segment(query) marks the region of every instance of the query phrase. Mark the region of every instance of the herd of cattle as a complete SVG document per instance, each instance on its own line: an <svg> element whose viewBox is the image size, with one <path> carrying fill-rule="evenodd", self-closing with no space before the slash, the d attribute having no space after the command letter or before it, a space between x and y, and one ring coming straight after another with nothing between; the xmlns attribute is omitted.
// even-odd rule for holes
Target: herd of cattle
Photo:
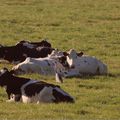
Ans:
<svg viewBox="0 0 120 120"><path fill-rule="evenodd" d="M12 63L16 64L15 65L10 72L7 68L5 68L1 69L0 74L0 86L6 88L7 95L10 102L13 101L21 101L25 103L29 103L33 102L37 103L42 102L56 102L54 103L63 102L74 102L74 98L64 91L58 86L44 82L21 77L17 77L16 75L31 73L37 73L43 75L54 75L56 80L56 82L63 82L63 78L68 77L80 77L84 75L103 75L107 74L107 65L95 57L93 56L84 55L83 52L78 52L73 49L71 49L68 51L61 51L57 49L52 48L51 44L47 41L43 40L39 42L19 41L16 45L12 46L6 46L0 45L0 59L2 60L6 60L11 63Z"/></svg>

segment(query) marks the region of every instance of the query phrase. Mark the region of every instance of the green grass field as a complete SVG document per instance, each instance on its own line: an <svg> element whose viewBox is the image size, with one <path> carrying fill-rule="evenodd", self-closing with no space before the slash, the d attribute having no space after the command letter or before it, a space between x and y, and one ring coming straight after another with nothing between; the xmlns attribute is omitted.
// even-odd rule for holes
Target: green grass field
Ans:
<svg viewBox="0 0 120 120"><path fill-rule="evenodd" d="M75 104L59 103L61 104L34 104L12 103L6 103L7 96L4 89L0 87L0 119L7 120L7 119L16 120L14 119L25 120L29 119L33 120L37 119L46 120L64 120L101 119L120 119L120 0L0 0L0 44L7 45L12 45L19 41L24 39L34 41L39 41L42 39L47 38L54 48L57 48L61 50L68 50L72 47L78 51L82 51L86 54L97 57L108 65L109 75L105 76L98 76L79 78L75 78L65 79L63 84L60 84L61 88L62 88L71 94L76 100ZM25 77L36 79L42 79L48 82L56 84L54 77L41 76L37 74L30 75L22 75ZM11 69L13 65L12 64L0 63L0 68L6 67Z"/></svg>

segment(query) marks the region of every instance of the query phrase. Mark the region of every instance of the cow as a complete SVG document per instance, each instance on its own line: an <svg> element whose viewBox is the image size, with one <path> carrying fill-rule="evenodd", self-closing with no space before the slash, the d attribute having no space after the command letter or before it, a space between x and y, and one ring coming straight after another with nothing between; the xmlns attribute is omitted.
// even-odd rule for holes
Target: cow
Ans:
<svg viewBox="0 0 120 120"><path fill-rule="evenodd" d="M69 67L73 69L77 72L84 75L88 74L89 75L106 75L108 70L107 69L107 65L105 64L101 61L95 57L93 56L83 55L80 57L78 56L76 51L73 49L71 49L68 53L67 58L67 62L69 65Z"/></svg>
<svg viewBox="0 0 120 120"><path fill-rule="evenodd" d="M16 101L20 101L24 103L42 103L40 102L47 103L51 103L68 102L72 103L74 102L74 98L66 92L60 88L61 87L53 84L47 83L43 81L33 80L28 78L18 77L13 75L7 68L2 68L4 69L0 70L0 85L1 87L5 87L8 97L9 102Z"/></svg>
<svg viewBox="0 0 120 120"><path fill-rule="evenodd" d="M0 45L0 59L6 60L10 62L10 63L15 62L19 62L17 61L21 62L25 60L26 56L23 52L23 50L26 48L19 46L4 46Z"/></svg>
<svg viewBox="0 0 120 120"><path fill-rule="evenodd" d="M69 66L67 62L67 57L64 55L67 53L58 50L54 50L50 55L47 56L49 57L41 58L29 58L31 57L26 58L26 60L18 64L12 68L13 74L20 75L20 74L33 73L37 73L43 75L54 75L56 79L56 82L58 82L62 83L63 81L62 77L68 77L79 76L79 73L75 70L70 68L69 70Z"/></svg>
<svg viewBox="0 0 120 120"><path fill-rule="evenodd" d="M43 40L39 42L32 42L25 40L20 41L15 45L22 45L27 47L30 48L44 47L51 47L51 45L46 39L44 40Z"/></svg>
<svg viewBox="0 0 120 120"><path fill-rule="evenodd" d="M22 62L26 59L26 57L38 58L40 57L42 58L48 56L48 54L50 54L54 49L50 47L44 47L30 48L26 46L23 46L22 44L18 44L14 46L2 46L1 44L0 49L0 59L3 59L9 61L10 63L14 63L16 64Z"/></svg>
<svg viewBox="0 0 120 120"><path fill-rule="evenodd" d="M47 57L43 58L32 58L28 57L27 59L26 57L26 60L20 63L13 67L11 71L13 72L13 74L17 75L31 73L37 73L43 75L51 75L55 76L56 74L58 75L62 75L68 65L65 64L67 63L62 63L63 61L62 62L62 57L57 59L56 57L55 59ZM62 79L58 82L63 82ZM60 58L60 62L59 60Z"/></svg>

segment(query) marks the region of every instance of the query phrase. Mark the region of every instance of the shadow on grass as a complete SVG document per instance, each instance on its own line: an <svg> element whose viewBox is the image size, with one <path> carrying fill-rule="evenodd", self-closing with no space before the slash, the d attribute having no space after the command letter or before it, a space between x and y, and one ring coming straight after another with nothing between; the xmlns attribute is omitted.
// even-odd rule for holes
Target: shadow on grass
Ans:
<svg viewBox="0 0 120 120"><path fill-rule="evenodd" d="M95 79L99 77L109 77L116 78L120 77L120 73L116 74L109 73L105 75L94 75L84 74L80 76L76 76L66 77L67 78L79 78L84 80L85 78L85 80L90 79Z"/></svg>
<svg viewBox="0 0 120 120"><path fill-rule="evenodd" d="M120 77L120 73L114 74L110 73L109 72L106 76L115 78Z"/></svg>

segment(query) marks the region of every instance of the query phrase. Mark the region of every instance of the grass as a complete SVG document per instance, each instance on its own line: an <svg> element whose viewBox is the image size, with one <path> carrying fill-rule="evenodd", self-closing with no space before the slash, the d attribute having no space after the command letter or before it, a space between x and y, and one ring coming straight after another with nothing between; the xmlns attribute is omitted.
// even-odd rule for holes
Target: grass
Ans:
<svg viewBox="0 0 120 120"><path fill-rule="evenodd" d="M75 104L59 103L61 104L40 104L38 105L34 104L12 103L5 103L7 96L4 89L0 87L0 119L31 119L54 120L52 119L61 120L100 119L120 119L120 26L120 1L118 0L67 0L30 0L0 0L0 44L7 45L12 45L21 40L26 39L33 41L40 41L41 39L48 38L51 43L53 47L58 48L61 50L68 50L72 47L78 51L82 51L86 54L93 56L95 56L100 59L108 65L109 73L111 73L107 76L99 76L79 78L75 78L65 79L64 84L60 84L61 87L75 97L76 101ZM25 77L29 77L35 79L42 79L48 82L56 84L54 78L55 77L51 77L41 76L37 74L30 75L22 75ZM13 65L8 63L0 63L0 68L5 67L11 69Z"/></svg>

